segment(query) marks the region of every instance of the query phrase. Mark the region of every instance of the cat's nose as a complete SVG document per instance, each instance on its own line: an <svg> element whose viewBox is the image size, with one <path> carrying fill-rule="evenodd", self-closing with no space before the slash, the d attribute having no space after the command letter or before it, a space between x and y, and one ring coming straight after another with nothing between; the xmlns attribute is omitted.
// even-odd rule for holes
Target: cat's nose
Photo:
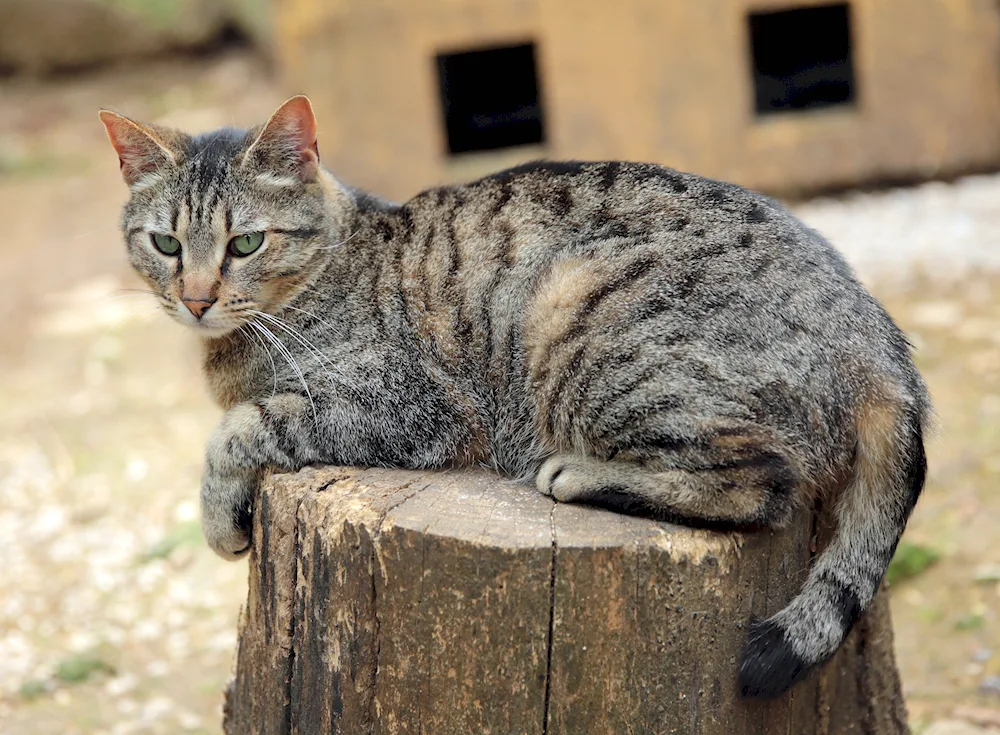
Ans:
<svg viewBox="0 0 1000 735"><path fill-rule="evenodd" d="M216 299L182 299L182 302L186 307L197 319L201 319L207 311L216 301Z"/></svg>

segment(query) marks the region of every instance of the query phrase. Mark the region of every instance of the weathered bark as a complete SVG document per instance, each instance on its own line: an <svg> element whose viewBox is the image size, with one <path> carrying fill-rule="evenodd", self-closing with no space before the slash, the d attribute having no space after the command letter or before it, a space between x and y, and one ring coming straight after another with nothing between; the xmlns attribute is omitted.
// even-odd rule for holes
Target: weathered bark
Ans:
<svg viewBox="0 0 1000 735"><path fill-rule="evenodd" d="M271 478L258 497L248 603L243 617L235 676L227 697L225 727L227 734L603 735L829 733L895 734L908 731L894 660L888 607L883 593L828 667L775 702L743 702L736 695L736 669L749 621L779 610L800 588L817 526L806 514L787 533L742 535L698 531L577 506L555 504L532 489L473 472L422 473L334 468L312 468Z"/></svg>

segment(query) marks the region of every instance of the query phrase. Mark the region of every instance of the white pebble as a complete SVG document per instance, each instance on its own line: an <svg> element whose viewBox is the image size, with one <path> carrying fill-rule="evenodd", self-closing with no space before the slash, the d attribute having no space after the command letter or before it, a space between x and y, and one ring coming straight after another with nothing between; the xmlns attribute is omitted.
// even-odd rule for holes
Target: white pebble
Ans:
<svg viewBox="0 0 1000 735"><path fill-rule="evenodd" d="M187 500L178 504L174 510L174 519L179 523L192 522L198 518L198 504L191 500Z"/></svg>
<svg viewBox="0 0 1000 735"><path fill-rule="evenodd" d="M131 459L127 464L125 468L125 476L128 481L133 482L137 482L147 478L149 471L149 466L147 462L141 458L137 457Z"/></svg>
<svg viewBox="0 0 1000 735"><path fill-rule="evenodd" d="M120 696L135 689L138 683L137 679L134 675L126 673L111 679L105 684L104 689L106 693L112 696Z"/></svg>

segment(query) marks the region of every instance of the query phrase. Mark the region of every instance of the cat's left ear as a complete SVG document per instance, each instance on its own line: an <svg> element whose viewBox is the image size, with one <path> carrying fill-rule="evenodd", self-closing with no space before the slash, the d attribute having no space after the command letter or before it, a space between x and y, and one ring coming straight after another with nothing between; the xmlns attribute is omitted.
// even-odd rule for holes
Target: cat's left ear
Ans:
<svg viewBox="0 0 1000 735"><path fill-rule="evenodd" d="M316 119L309 99L304 94L290 99L281 105L264 126L245 154L244 165L250 163L263 169L269 174L292 175L304 184L315 180L319 166L319 157Z"/></svg>

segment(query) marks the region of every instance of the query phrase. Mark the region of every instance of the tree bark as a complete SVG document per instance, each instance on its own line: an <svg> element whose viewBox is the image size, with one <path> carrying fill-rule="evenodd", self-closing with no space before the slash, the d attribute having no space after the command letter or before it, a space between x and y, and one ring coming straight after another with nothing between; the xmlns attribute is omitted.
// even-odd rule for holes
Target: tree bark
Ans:
<svg viewBox="0 0 1000 735"><path fill-rule="evenodd" d="M257 499L248 602L242 617L235 676L226 697L225 730L228 735L264 734L507 735L814 734L859 733L885 735L909 732L893 652L887 599L884 590L828 666L775 702L744 702L738 696L735 673L750 621L776 612L798 592L823 525L805 512L787 532L739 535L699 531L579 506L556 504L533 489L473 471L426 473L320 467L271 477Z"/></svg>

